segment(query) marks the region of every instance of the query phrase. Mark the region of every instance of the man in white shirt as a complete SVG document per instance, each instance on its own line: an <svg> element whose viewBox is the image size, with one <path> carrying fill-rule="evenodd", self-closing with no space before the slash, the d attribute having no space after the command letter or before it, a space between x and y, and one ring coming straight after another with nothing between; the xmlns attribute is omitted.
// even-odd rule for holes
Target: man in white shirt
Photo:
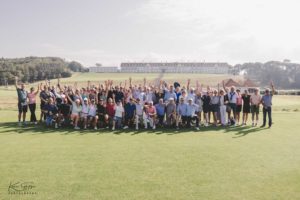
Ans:
<svg viewBox="0 0 300 200"><path fill-rule="evenodd" d="M116 127L121 127L122 120L124 115L124 106L123 108L122 104L120 100L117 103L116 107L115 105L115 115L114 117L112 130L115 130L116 125L118 126Z"/></svg>
<svg viewBox="0 0 300 200"><path fill-rule="evenodd" d="M259 95L259 90L257 87L255 90L255 93L251 95L250 100L251 105L252 121L252 125L253 127L258 125L257 124L259 119L259 111L261 102L261 98L262 100L260 93ZM255 122L254 120L255 117Z"/></svg>

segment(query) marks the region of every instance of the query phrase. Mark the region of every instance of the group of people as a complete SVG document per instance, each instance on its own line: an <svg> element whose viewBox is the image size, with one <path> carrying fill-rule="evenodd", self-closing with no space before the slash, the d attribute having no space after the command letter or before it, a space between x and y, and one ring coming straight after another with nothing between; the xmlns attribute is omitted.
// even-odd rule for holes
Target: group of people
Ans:
<svg viewBox="0 0 300 200"><path fill-rule="evenodd" d="M215 89L208 87L204 90L197 80L195 89L190 86L191 81L189 79L186 86L182 86L177 82L170 84L162 80L159 81L155 84L148 84L145 78L143 84L132 85L132 79L129 77L128 86L126 82L114 85L112 80L108 80L101 84L92 86L89 80L86 87L78 87L76 82L73 86L61 85L59 78L56 85L52 85L47 81L38 85L37 91L32 87L29 92L25 88L24 83L18 84L18 78L16 77L15 85L17 90L18 98L18 117L19 125L26 124L26 114L29 106L30 114L30 123L37 124L38 120L36 116L36 111L37 97L40 97L40 122L45 124L49 127L59 128L63 126L73 126L74 129L92 129L111 128L111 130L133 128L137 130L141 128L147 129L166 128L194 128L198 130L202 126L246 126L248 121L248 115L252 113L252 126L257 126L259 118L259 112L262 104L263 112L263 122L262 127L266 126L266 118L269 118L268 124L269 128L272 126L272 97L275 92L273 83L271 81L271 89L266 89L264 95L261 97L258 87L253 94L249 94L248 90L242 91L238 88L232 87L226 88L224 84L222 89Z"/></svg>

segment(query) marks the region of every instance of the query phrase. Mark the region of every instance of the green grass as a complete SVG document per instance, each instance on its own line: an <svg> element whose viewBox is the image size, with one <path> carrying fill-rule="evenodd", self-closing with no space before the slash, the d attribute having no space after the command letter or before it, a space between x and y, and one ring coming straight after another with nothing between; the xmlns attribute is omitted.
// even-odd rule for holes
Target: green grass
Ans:
<svg viewBox="0 0 300 200"><path fill-rule="evenodd" d="M282 96L274 96L274 124L272 129L266 129L247 127L225 128L203 128L197 132L193 130L184 130L180 131L170 130L143 131L137 132L132 130L111 132L107 131L76 131L67 128L58 131L41 127L27 126L19 129L16 124L16 110L4 106L0 111L0 199L71 199L105 199L110 200L119 199L172 200L176 199L235 200L290 200L300 199L300 141L299 126L300 112L292 111L300 108L300 97ZM30 195L14 195L8 194L9 183L18 181L33 181L35 186L34 190L38 194ZM16 92L0 90L0 104L6 102L3 93L11 101L9 105L16 105Z"/></svg>

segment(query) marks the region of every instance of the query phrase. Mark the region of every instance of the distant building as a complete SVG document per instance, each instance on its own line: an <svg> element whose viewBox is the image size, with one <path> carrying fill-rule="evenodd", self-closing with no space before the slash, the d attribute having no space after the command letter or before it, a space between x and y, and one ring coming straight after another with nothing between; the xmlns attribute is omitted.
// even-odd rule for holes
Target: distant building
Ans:
<svg viewBox="0 0 300 200"><path fill-rule="evenodd" d="M237 88L235 89L240 89L242 94L245 90L249 90L247 91L251 94L253 94L256 88L258 88L258 85L251 80L250 79L246 79L244 82L240 82L239 80L239 82L235 81L232 79L226 79L228 80L224 80L224 83L225 87L229 88L233 86Z"/></svg>
<svg viewBox="0 0 300 200"><path fill-rule="evenodd" d="M121 63L121 72L128 73L159 73L163 72L168 73L196 73L217 74L228 74L229 72L230 65L226 63L207 63L203 62L201 63L186 62L182 63L178 62L166 62L164 63Z"/></svg>
<svg viewBox="0 0 300 200"><path fill-rule="evenodd" d="M120 72L119 68L115 66L106 66L108 67L102 66L98 66L94 67L90 67L89 69L89 72L100 73L115 73Z"/></svg>

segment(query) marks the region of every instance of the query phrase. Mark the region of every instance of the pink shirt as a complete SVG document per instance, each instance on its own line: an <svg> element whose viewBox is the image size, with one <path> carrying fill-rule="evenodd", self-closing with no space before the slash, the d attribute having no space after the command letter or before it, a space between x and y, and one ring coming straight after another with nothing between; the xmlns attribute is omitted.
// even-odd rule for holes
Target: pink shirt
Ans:
<svg viewBox="0 0 300 200"><path fill-rule="evenodd" d="M29 104L35 104L36 102L36 94L34 93L28 93L27 95L29 100Z"/></svg>
<svg viewBox="0 0 300 200"><path fill-rule="evenodd" d="M236 104L238 105L242 105L242 96L239 94L237 94L237 100Z"/></svg>

